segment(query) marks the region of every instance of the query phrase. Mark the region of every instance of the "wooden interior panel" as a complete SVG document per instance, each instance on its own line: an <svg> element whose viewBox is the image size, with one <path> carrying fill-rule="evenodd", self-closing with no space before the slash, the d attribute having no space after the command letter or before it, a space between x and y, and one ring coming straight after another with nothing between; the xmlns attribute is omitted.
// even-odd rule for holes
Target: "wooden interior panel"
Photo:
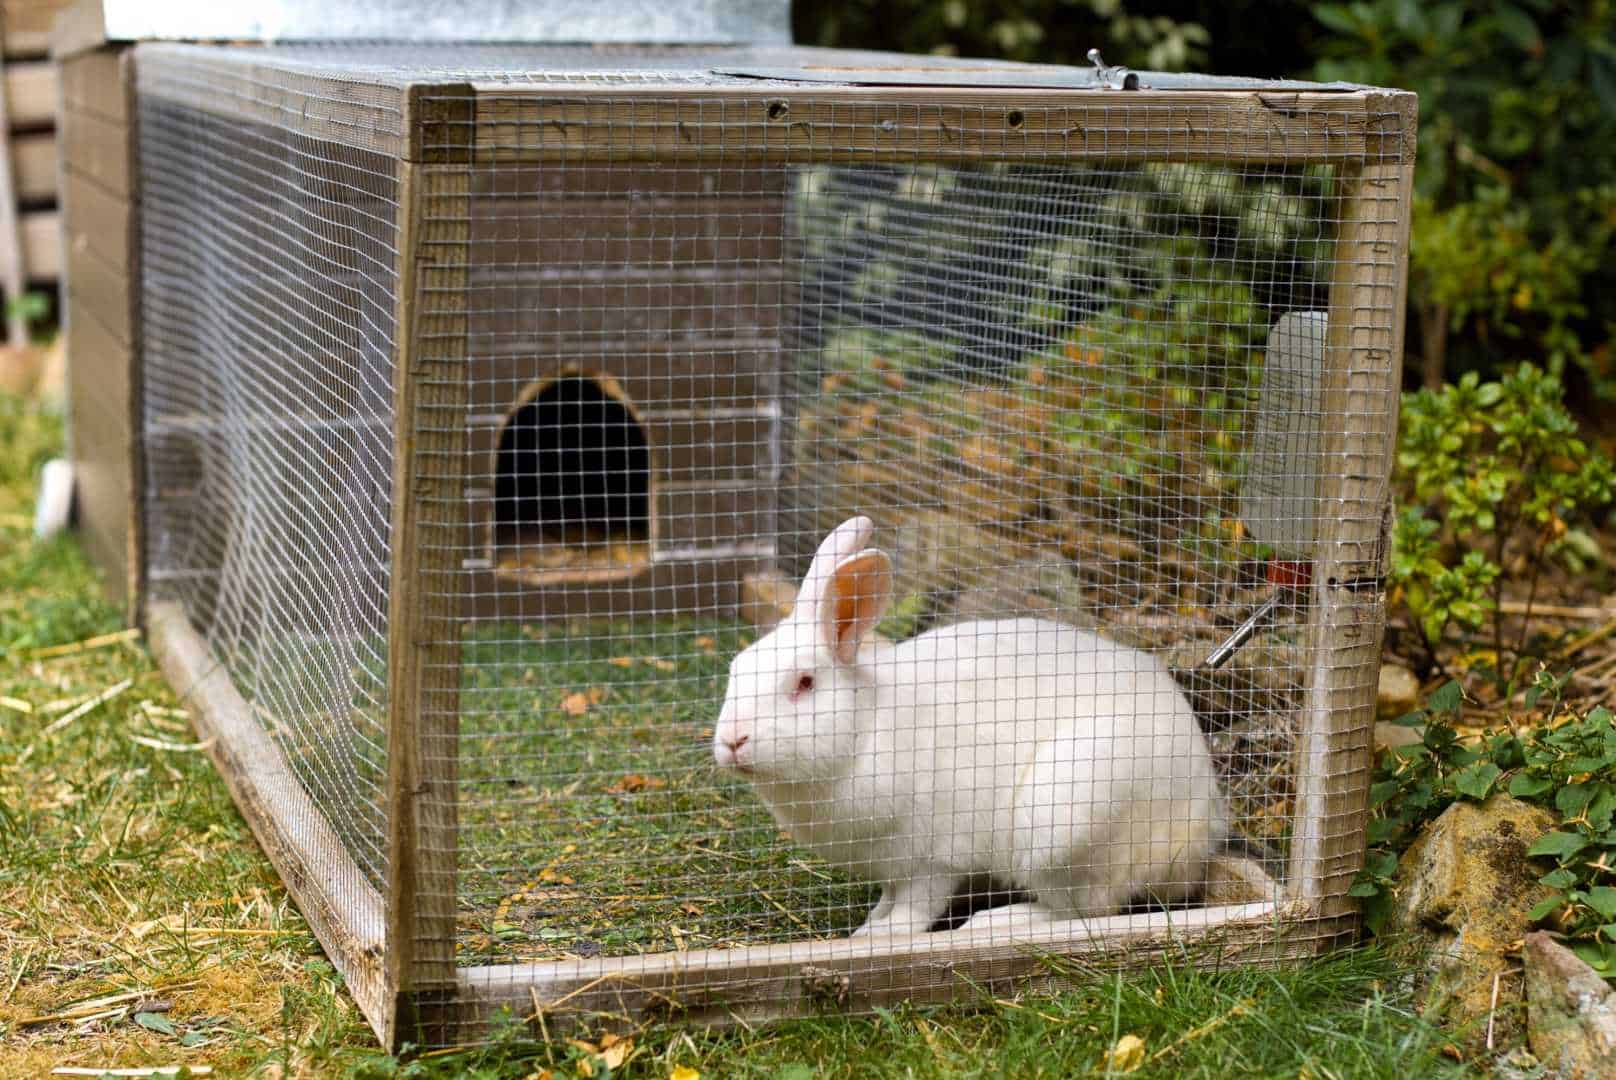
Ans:
<svg viewBox="0 0 1616 1080"><path fill-rule="evenodd" d="M28 279L36 281L54 281L60 278L63 264L63 241L60 215L55 209L26 212L20 216L20 231Z"/></svg>
<svg viewBox="0 0 1616 1080"><path fill-rule="evenodd" d="M50 133L15 134L10 140L14 181L16 186L18 199L23 202L47 202L55 199L57 192L57 139Z"/></svg>
<svg viewBox="0 0 1616 1080"><path fill-rule="evenodd" d="M132 191L132 157L128 142L130 135L128 127L94 113L70 106L62 113L60 131L62 157L65 167L76 175L87 178L104 190L128 201ZM54 150L52 165L54 174Z"/></svg>
<svg viewBox="0 0 1616 1080"><path fill-rule="evenodd" d="M58 84L56 66L47 60L36 60L5 65L4 74L8 117L12 125L19 128L48 126L55 122L58 102Z"/></svg>

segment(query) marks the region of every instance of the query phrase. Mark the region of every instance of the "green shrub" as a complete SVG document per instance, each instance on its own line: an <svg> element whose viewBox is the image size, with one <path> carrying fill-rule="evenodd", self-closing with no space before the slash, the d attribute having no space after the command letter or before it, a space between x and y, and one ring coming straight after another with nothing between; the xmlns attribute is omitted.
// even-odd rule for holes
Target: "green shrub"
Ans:
<svg viewBox="0 0 1616 1080"><path fill-rule="evenodd" d="M1398 452L1398 493L1404 508L1394 528L1390 604L1405 609L1433 666L1441 667L1437 647L1451 628L1474 634L1500 604L1507 577L1502 571L1510 554L1527 584L1530 605L1543 571L1553 562L1580 573L1603 560L1592 530L1597 514L1616 500L1616 474L1608 457L1587 447L1563 402L1560 379L1531 365L1522 365L1499 381L1483 382L1474 371L1438 392L1423 390L1404 396ZM1525 639L1505 642L1499 622L1493 621L1494 674L1502 688L1516 676Z"/></svg>
<svg viewBox="0 0 1616 1080"><path fill-rule="evenodd" d="M1428 388L1456 369L1497 373L1522 358L1534 358L1558 373L1568 364L1578 364L1606 396L1616 392L1609 345L1616 319L1612 269L1616 226L1616 142L1616 7L1607 0L1487 0L1425 4L1406 0L1315 5L1314 16L1334 34L1321 43L1316 76L1405 88L1419 93L1421 115L1409 289Z"/></svg>
<svg viewBox="0 0 1616 1080"><path fill-rule="evenodd" d="M1616 978L1616 887L1611 886L1616 849L1616 717L1603 705L1580 715L1559 713L1560 682L1543 669L1525 696L1529 710L1548 703L1534 728L1488 734L1476 741L1463 741L1455 730L1463 700L1458 682L1450 682L1431 695L1424 709L1402 720L1425 725L1421 743L1385 751L1377 764L1371 789L1367 865L1350 892L1364 900L1366 924L1379 933L1390 912L1390 893L1400 855L1420 829L1458 799L1481 801L1500 789L1557 815L1558 826L1533 842L1527 853L1544 861L1540 882L1556 891L1530 914L1534 922L1545 924L1567 937L1574 950L1605 977Z"/></svg>

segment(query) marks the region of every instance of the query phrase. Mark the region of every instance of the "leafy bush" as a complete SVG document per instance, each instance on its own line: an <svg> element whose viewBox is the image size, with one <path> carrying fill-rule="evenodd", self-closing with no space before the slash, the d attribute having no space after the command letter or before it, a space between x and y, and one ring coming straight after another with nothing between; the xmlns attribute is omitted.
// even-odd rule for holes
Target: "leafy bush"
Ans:
<svg viewBox="0 0 1616 1080"><path fill-rule="evenodd" d="M1609 344L1616 318L1612 255L1616 222L1616 62L1616 7L1603 0L1492 0L1423 4L1408 0L1316 4L1313 15L1335 35L1323 42L1315 75L1415 90L1420 96L1421 118L1409 296L1420 326L1426 385L1435 388L1452 369L1497 372L1523 357L1539 358L1554 371L1575 362L1607 396L1616 391Z"/></svg>
<svg viewBox="0 0 1616 1080"><path fill-rule="evenodd" d="M1463 700L1458 682L1449 682L1430 696L1425 708L1400 722L1425 725L1421 743L1386 751L1377 764L1371 791L1367 864L1351 892L1364 900L1366 921L1372 931L1380 932L1390 912L1390 895L1399 856L1419 830L1459 799L1481 801L1499 790L1558 814L1560 824L1530 845L1529 855L1554 862L1538 880L1556 891L1530 914L1567 937L1575 951L1607 978L1616 978L1616 887L1611 886L1616 845L1616 716L1601 705L1580 716L1559 713L1559 681L1541 669L1527 695L1527 708L1549 703L1541 720L1530 730L1495 732L1467 742L1455 730Z"/></svg>
<svg viewBox="0 0 1616 1080"><path fill-rule="evenodd" d="M1394 532L1390 603L1405 608L1434 667L1442 666L1436 650L1449 628L1477 632L1503 599L1506 558L1511 554L1533 597L1542 573L1552 563L1580 573L1602 557L1591 530L1598 512L1616 500L1616 474L1608 457L1587 447L1563 402L1560 379L1531 365L1522 365L1499 381L1483 382L1473 371L1439 392L1424 390L1405 396L1398 452L1400 497L1404 506ZM1506 642L1495 619L1492 666L1501 687L1516 675L1524 639Z"/></svg>

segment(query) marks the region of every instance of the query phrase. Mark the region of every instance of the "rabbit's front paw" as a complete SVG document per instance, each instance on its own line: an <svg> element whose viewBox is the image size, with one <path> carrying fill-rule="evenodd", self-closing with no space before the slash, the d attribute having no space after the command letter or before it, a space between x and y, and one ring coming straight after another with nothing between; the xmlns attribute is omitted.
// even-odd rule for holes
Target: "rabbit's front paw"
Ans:
<svg viewBox="0 0 1616 1080"><path fill-rule="evenodd" d="M946 913L956 882L955 876L918 878L885 888L880 901L852 936L859 937L893 934L916 934L928 932L934 923Z"/></svg>
<svg viewBox="0 0 1616 1080"><path fill-rule="evenodd" d="M997 934L1021 932L1046 926L1055 921L1055 914L1040 904L1028 902L1004 905L979 911L970 917L959 929L963 931L987 931Z"/></svg>

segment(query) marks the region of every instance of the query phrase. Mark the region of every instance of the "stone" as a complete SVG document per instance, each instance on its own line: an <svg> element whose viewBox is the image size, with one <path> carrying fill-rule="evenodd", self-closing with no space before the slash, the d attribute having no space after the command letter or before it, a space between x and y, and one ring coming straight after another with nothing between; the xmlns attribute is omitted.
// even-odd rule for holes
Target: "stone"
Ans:
<svg viewBox="0 0 1616 1080"><path fill-rule="evenodd" d="M1589 1080L1616 1075L1616 991L1588 965L1544 931L1528 934L1523 945L1526 990L1528 1043L1534 1055L1549 1071L1549 1075L1570 1080Z"/></svg>
<svg viewBox="0 0 1616 1080"><path fill-rule="evenodd" d="M744 618L758 628L765 630L771 629L789 614L793 606L797 589L796 584L776 573L755 573L744 575L741 586L741 609Z"/></svg>
<svg viewBox="0 0 1616 1080"><path fill-rule="evenodd" d="M1443 1020L1476 1052L1485 1042L1488 1017L1493 1014L1495 1046L1518 1041L1520 1029L1519 1009L1500 1004L1520 1001L1521 974L1509 958L1530 925L1528 915L1532 907L1553 892L1536 881L1543 871L1526 857L1529 845L1554 826L1555 819L1547 812L1500 793L1483 804L1456 802L1423 830L1399 861L1391 915L1382 933L1424 959L1419 977L1426 1014Z"/></svg>
<svg viewBox="0 0 1616 1080"><path fill-rule="evenodd" d="M1412 727L1388 722L1378 722L1374 724L1373 735L1374 745L1377 751L1396 748L1421 742L1423 738L1423 726Z"/></svg>
<svg viewBox="0 0 1616 1080"><path fill-rule="evenodd" d="M1412 711L1417 707L1420 689L1419 681L1412 672L1399 665L1386 663L1381 665L1379 671L1376 712L1379 719L1394 720Z"/></svg>

